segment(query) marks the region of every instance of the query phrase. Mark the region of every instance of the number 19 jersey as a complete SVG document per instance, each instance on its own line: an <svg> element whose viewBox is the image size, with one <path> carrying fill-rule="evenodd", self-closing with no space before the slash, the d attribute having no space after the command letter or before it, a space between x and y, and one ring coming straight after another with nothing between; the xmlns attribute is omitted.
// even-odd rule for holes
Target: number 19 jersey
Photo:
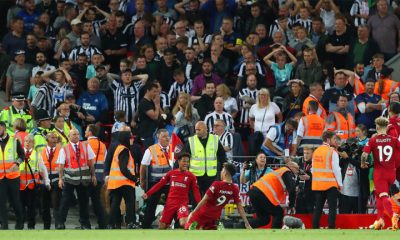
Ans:
<svg viewBox="0 0 400 240"><path fill-rule="evenodd" d="M234 184L221 181L214 181L213 183L207 191L206 194L208 196L208 200L206 204L199 209L199 217L204 217L204 218L217 220L220 218L222 209L233 199L233 203L240 204L241 202L239 196L239 188Z"/></svg>
<svg viewBox="0 0 400 240"><path fill-rule="evenodd" d="M374 163L374 171L387 170L394 170L395 166L396 158L400 157L400 156L396 156L396 149L400 147L400 143L397 138L393 137L389 135L384 134L382 135L377 135L371 138L364 148L363 151L367 153L373 153Z"/></svg>

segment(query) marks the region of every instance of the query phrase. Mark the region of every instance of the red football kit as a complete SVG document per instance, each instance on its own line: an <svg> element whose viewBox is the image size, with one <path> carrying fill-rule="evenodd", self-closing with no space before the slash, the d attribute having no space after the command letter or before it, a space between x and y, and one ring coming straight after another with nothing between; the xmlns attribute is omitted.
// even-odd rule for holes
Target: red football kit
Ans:
<svg viewBox="0 0 400 240"><path fill-rule="evenodd" d="M239 188L235 184L222 181L214 181L205 194L209 197L207 203L203 206L194 214L186 225L186 229L194 222L198 222L197 229L217 229L217 222L220 218L222 210L232 199L235 204L241 204L239 196Z"/></svg>
<svg viewBox="0 0 400 240"><path fill-rule="evenodd" d="M389 123L390 123L387 130L387 134L394 137L398 138L400 134L400 118L396 116L389 118ZM400 150L399 148L396 152L395 150L396 162L396 169L397 167L396 173L396 177L399 182L400 180Z"/></svg>
<svg viewBox="0 0 400 240"><path fill-rule="evenodd" d="M169 183L170 185L168 196L166 202L160 221L168 225L170 225L174 217L177 216L178 219L188 217L189 213L188 207L189 197L189 190L192 189L194 196L195 200L197 203L201 200L201 196L199 190L196 177L192 173L188 171L182 171L178 169L170 171L155 185L146 193L149 197L153 194L161 189L165 185Z"/></svg>

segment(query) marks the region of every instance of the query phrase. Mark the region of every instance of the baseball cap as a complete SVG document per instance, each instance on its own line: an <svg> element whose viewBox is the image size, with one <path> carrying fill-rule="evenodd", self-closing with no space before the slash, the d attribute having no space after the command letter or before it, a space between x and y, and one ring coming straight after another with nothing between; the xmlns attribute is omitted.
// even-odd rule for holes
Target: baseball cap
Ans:
<svg viewBox="0 0 400 240"><path fill-rule="evenodd" d="M75 18L75 20L74 18L71 22L71 25L77 25L82 23L81 20Z"/></svg>

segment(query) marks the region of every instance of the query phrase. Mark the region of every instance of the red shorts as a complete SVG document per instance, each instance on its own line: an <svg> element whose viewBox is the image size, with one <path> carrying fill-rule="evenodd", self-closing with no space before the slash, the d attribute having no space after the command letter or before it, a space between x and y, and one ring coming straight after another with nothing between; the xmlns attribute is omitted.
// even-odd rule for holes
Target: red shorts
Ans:
<svg viewBox="0 0 400 240"><path fill-rule="evenodd" d="M187 230L193 222L197 222L197 228L195 229L212 230L216 230L217 228L217 221L220 219L214 219L206 218L203 216L193 215L191 218L185 225L185 229Z"/></svg>
<svg viewBox="0 0 400 240"><path fill-rule="evenodd" d="M188 205L186 204L177 204L179 205L173 204L169 204L167 203L164 208L162 214L161 219L160 217L160 222L167 224L165 225L170 225L175 216L179 219L188 217L189 213Z"/></svg>
<svg viewBox="0 0 400 240"><path fill-rule="evenodd" d="M394 182L396 179L396 172L394 171L384 171L386 172L378 171L374 171L374 175L373 176L376 193L379 197L379 194L384 192L389 193L390 187Z"/></svg>

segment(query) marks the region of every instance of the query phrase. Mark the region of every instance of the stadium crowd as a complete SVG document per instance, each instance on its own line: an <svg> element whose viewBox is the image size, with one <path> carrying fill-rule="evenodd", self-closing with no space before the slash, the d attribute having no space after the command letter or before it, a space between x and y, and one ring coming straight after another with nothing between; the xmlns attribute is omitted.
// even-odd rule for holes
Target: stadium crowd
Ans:
<svg viewBox="0 0 400 240"><path fill-rule="evenodd" d="M80 228L90 230L89 211L89 197L98 221L98 228L120 228L123 221L128 228L151 228L160 196L169 192L167 203L169 212L163 214L159 228L167 228L175 216L181 226L202 219L214 219L202 207L219 213L230 199L236 203L247 228L265 225L265 221L247 221L238 196L238 189L214 180L256 186L248 193L255 212L274 216L273 227L282 226L283 212L275 200L262 210L258 203L265 202L259 195L268 191L258 180L274 171L273 165L287 164L287 169L276 172L290 189L288 210L299 213L314 213L314 227L318 228L323 205L328 198L330 217L329 227L334 228L337 200L340 213L367 213L373 162L360 161L362 152L371 153L371 148L362 149L377 130L375 119L381 116L389 119L388 135L399 137L400 84L391 78L393 69L384 64L400 51L400 6L397 1L385 0L287 0L182 0L16 0L14 6L7 10L7 34L3 35L0 51L0 75L8 106L0 112L0 195L5 196L0 198L0 222L2 229L8 229L7 199L16 214L16 229L35 228L38 205L45 229L50 229L53 218L57 229L64 229L71 202L79 202ZM140 186L145 192L146 207L140 226L136 214L135 188ZM172 191L182 183L172 181L173 174L178 174L185 187L193 189L193 196L176 203L182 193ZM325 166L312 164L314 159L324 159L335 184L320 183L329 176L314 170ZM199 204L190 216L186 207L189 201ZM125 198L125 219L121 218L120 203ZM400 181L400 161L396 159L397 181ZM202 224L204 228L215 228L211 220ZM382 119L379 123L381 132L388 125ZM216 195L215 188L232 196ZM379 218L373 227L382 228ZM389 155L398 156L397 147Z"/></svg>

